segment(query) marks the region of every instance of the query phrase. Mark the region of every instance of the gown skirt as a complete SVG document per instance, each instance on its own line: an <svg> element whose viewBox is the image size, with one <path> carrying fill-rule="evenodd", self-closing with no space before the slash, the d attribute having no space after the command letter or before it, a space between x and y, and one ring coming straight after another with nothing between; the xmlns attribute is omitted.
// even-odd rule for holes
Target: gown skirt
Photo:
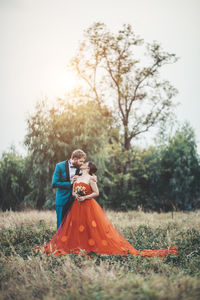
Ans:
<svg viewBox="0 0 200 300"><path fill-rule="evenodd" d="M138 250L133 247L125 238L112 224L101 207L96 201L95 199L91 199L80 202L76 199L75 199L70 210L63 220L57 231L51 240L42 246L33 248L36 252L40 251L48 255L58 256L70 253L77 254L82 253L82 255L89 255L93 252L100 254L115 255L125 255L129 254L136 255L140 255L146 257L151 257L155 256L164 257L169 254L174 255L178 255L177 246L173 246L169 248L165 248L154 250L150 249ZM92 192L91 188L87 183L79 182L74 185L79 185L87 190L87 194L91 194Z"/></svg>

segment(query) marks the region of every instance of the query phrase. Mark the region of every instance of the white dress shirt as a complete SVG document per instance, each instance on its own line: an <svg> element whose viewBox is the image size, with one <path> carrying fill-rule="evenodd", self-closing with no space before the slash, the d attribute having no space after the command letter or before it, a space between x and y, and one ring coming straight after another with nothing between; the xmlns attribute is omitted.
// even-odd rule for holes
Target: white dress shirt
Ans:
<svg viewBox="0 0 200 300"><path fill-rule="evenodd" d="M72 165L73 167L73 165L69 159L68 163L69 161L69 169L70 181L72 181L72 179L75 175L77 168L71 168ZM81 173L81 169L79 173L80 175Z"/></svg>

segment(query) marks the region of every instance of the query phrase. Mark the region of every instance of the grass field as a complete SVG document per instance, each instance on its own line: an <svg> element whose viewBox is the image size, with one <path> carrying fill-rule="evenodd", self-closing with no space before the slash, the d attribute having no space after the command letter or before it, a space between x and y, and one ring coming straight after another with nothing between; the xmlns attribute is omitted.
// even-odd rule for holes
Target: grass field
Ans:
<svg viewBox="0 0 200 300"><path fill-rule="evenodd" d="M47 300L82 299L146 299L150 300L161 299L200 299L200 211L186 213L176 212L172 218L171 213L145 213L141 211L130 211L125 213L109 211L105 212L113 223L137 249L157 249L174 245L179 247L179 256L168 256L164 259L158 258L145 258L134 256L123 257L119 255L113 256L95 255L91 258L69 255L58 257L49 257L39 254L34 254L33 247L42 244L52 238L56 228L56 218L55 211L39 211L33 210L22 212L10 212L0 213L1 241L1 298L6 300L13 299L43 299Z"/></svg>

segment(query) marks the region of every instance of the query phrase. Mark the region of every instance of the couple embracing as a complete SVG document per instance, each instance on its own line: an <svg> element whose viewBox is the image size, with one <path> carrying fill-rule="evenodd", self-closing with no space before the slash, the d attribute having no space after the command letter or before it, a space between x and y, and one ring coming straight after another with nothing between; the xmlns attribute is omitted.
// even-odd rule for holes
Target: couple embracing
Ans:
<svg viewBox="0 0 200 300"><path fill-rule="evenodd" d="M56 256L63 255L70 253L88 255L93 252L100 254L115 255L119 254L124 255L132 254L147 257L157 256L164 257L169 254L175 255L178 254L176 246L154 250L150 249L139 250L135 249L115 227L108 218L103 210L94 198L100 195L97 184L97 178L95 174L98 171L96 166L92 161L85 162L86 158L86 154L79 149L72 152L71 159L57 164L53 176L52 184L53 188L57 188L56 199L57 231L50 241L41 247L35 247L36 251L40 250L43 254Z"/></svg>
<svg viewBox="0 0 200 300"><path fill-rule="evenodd" d="M66 214L69 210L73 202L74 198L72 194L73 186L76 181L77 181L78 177L82 175L82 167L84 170L85 164L84 164L86 157L86 153L78 148L77 150L73 151L72 156L71 154L71 159L61 162L57 164L53 176L52 183L52 187L57 189L56 196L56 200L55 204L57 217L57 231L63 219ZM96 177L92 176L93 180L96 181Z"/></svg>

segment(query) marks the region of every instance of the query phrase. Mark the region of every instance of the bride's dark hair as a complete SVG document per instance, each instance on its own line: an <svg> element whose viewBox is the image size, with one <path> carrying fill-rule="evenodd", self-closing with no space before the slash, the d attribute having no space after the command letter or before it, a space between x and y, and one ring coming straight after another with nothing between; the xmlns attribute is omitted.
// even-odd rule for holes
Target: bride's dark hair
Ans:
<svg viewBox="0 0 200 300"><path fill-rule="evenodd" d="M90 168L89 174L92 175L96 173L97 169L97 167L93 162L89 161L88 164L89 170Z"/></svg>

